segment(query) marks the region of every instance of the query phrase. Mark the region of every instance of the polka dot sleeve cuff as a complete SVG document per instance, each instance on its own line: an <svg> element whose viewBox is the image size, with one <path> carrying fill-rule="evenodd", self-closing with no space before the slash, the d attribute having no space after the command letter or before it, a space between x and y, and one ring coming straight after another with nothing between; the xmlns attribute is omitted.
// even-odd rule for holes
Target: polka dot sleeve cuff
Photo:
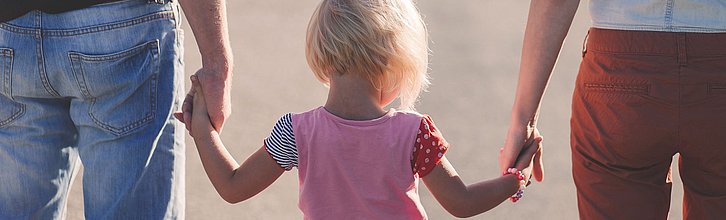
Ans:
<svg viewBox="0 0 726 220"><path fill-rule="evenodd" d="M420 178L426 176L441 160L443 156L448 149L449 145L435 126L433 120L427 115L423 115L417 136L415 146L413 152L413 172L414 174L418 173Z"/></svg>

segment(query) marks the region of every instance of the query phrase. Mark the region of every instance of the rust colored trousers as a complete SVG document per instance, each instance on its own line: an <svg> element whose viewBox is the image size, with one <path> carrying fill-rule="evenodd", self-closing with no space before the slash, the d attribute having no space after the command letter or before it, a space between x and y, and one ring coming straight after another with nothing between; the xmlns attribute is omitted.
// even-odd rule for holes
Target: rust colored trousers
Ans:
<svg viewBox="0 0 726 220"><path fill-rule="evenodd" d="M674 155L679 152L679 170L684 184L684 219L726 219L726 34L652 32L591 29L587 39L573 97L571 125L571 137L573 176L577 187L578 205L581 219L667 219L671 196L671 162Z"/></svg>

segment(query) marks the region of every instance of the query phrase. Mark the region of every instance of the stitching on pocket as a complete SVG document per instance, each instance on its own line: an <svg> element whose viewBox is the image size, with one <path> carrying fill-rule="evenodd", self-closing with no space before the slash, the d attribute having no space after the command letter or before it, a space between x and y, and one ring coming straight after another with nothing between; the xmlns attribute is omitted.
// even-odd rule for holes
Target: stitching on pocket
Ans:
<svg viewBox="0 0 726 220"><path fill-rule="evenodd" d="M0 76L0 80L2 83L0 92L2 92L0 99L4 99L10 102L8 105L2 107L10 113L8 116L0 115L0 123L0 127L7 125L21 116L25 113L25 105L20 104L12 101L11 96L11 79L13 59L13 50L9 48L0 48Z"/></svg>
<svg viewBox="0 0 726 220"><path fill-rule="evenodd" d="M649 85L636 85L622 84L600 83L584 83L586 90L590 91L608 93L616 93L639 94L649 94Z"/></svg>
<svg viewBox="0 0 726 220"><path fill-rule="evenodd" d="M88 86L84 72L82 64L80 65L81 61L90 62L102 62L120 59L126 57L136 55L150 49L154 56L159 56L159 40L152 40L122 51L105 55L89 55L78 52L72 51L68 53L77 83L80 88L82 95L86 98L90 99L96 97L91 92Z"/></svg>
<svg viewBox="0 0 726 220"><path fill-rule="evenodd" d="M709 94L712 95L719 95L726 94L726 84L710 84L708 85L709 89Z"/></svg>
<svg viewBox="0 0 726 220"><path fill-rule="evenodd" d="M150 122L155 118L156 112L156 89L157 77L155 74L150 80L151 87L150 89L152 94L150 98L150 112L146 114L143 118L137 120L125 126L121 127L114 127L114 126L104 122L93 114L93 106L96 105L96 99L92 100L91 105L89 105L88 114L95 123L104 128L119 136L126 134L141 127L143 125Z"/></svg>
<svg viewBox="0 0 726 220"><path fill-rule="evenodd" d="M153 40L138 45L133 47L126 50L115 53L104 55L88 55L73 51L69 52L70 59L92 62L100 62L118 59L139 54L149 48L156 49L155 51L158 51L159 44L159 40Z"/></svg>
<svg viewBox="0 0 726 220"><path fill-rule="evenodd" d="M2 93L11 98L11 79L13 59L13 50L9 48L0 48L0 62L2 72L0 72L0 80L2 83L0 90Z"/></svg>

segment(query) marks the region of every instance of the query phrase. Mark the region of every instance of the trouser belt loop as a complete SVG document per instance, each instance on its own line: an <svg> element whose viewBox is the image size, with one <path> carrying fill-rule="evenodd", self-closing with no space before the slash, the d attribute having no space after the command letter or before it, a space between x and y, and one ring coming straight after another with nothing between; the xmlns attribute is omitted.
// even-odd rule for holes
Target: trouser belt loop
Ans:
<svg viewBox="0 0 726 220"><path fill-rule="evenodd" d="M163 4L174 1L172 0L148 0L149 3Z"/></svg>
<svg viewBox="0 0 726 220"><path fill-rule="evenodd" d="M582 57L584 58L585 55L587 51L587 43L590 32L590 30L588 30L584 40L583 39L582 50Z"/></svg>
<svg viewBox="0 0 726 220"><path fill-rule="evenodd" d="M687 65L687 46L686 33L677 33L677 43L678 63L679 65L683 66Z"/></svg>

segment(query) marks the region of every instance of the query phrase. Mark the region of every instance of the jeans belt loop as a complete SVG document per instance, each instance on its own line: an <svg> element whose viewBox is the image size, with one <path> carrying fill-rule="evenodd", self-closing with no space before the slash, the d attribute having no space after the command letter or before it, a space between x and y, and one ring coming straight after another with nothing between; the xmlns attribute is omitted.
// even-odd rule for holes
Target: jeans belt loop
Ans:
<svg viewBox="0 0 726 220"><path fill-rule="evenodd" d="M148 0L149 3L163 4L174 1L172 0Z"/></svg>

